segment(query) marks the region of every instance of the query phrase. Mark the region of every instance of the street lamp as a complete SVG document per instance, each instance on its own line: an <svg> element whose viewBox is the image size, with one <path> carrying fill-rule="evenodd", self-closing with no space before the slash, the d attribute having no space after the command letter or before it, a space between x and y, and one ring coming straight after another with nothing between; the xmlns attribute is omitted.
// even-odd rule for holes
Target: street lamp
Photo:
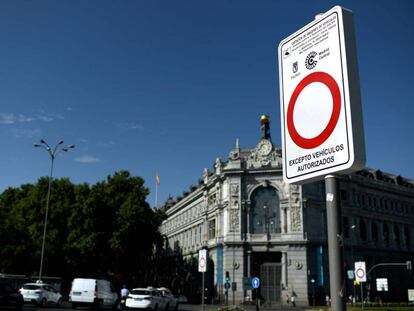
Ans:
<svg viewBox="0 0 414 311"><path fill-rule="evenodd" d="M34 147L39 147L45 149L49 154L51 158L51 167L48 185L48 189L45 215L43 235L41 254L40 268L39 273L39 281L41 282L42 278L43 264L44 255L45 241L47 225L48 217L48 212L50 199L51 185L53 174L54 161L58 153L62 151L67 152L75 147L75 145L69 145L65 147L62 147L64 141L62 140L58 142L53 150L52 149L47 142L41 139L39 144L34 144Z"/></svg>
<svg viewBox="0 0 414 311"><path fill-rule="evenodd" d="M355 267L354 252L355 234L356 225L354 223L351 227L352 233L351 246L351 250L352 266L351 266L354 271L354 273L355 275ZM353 289L353 300L355 299L356 301L356 289L355 280L356 280L355 276L354 276ZM353 301L352 302L353 304Z"/></svg>

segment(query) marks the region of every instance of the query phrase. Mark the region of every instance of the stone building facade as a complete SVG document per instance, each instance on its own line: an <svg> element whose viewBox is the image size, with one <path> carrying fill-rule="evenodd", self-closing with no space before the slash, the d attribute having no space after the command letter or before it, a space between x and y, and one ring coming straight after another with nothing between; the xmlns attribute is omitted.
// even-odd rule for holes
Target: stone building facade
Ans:
<svg viewBox="0 0 414 311"><path fill-rule="evenodd" d="M243 278L255 276L261 279L259 295L262 302L271 305L286 304L288 297L294 296L297 305L310 305L324 301L325 295L329 295L329 282L325 198L325 186L323 180L300 186L283 183L281 149L273 144L270 137L268 116L261 116L261 138L253 149L241 149L238 140L226 161L216 159L213 172L205 169L201 180L180 198L167 200L163 206L168 218L162 223L161 232L166 238L167 246L172 252L179 252L185 258L197 258L199 249L206 248L211 262L207 273L212 280L208 289L215 301L223 302L226 297L224 286L227 276L238 285L235 292L229 289L228 296L229 301L239 303L248 297L255 299L256 294L243 285ZM368 268L379 262L403 262L414 259L414 181L384 173L379 170L366 170L352 174L340 176L340 181L343 222L343 233L340 238L344 249L344 268L352 271L353 261L365 260ZM352 280L348 280L344 290L347 295L356 295ZM375 285L365 285L365 291L374 299ZM371 276L382 276L383 270L375 270ZM404 284L413 285L408 278Z"/></svg>

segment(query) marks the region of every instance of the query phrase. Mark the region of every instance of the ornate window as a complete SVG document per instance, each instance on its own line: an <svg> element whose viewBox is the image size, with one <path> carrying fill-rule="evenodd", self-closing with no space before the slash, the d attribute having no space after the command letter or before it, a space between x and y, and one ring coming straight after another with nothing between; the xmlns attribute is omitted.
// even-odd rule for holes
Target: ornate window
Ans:
<svg viewBox="0 0 414 311"><path fill-rule="evenodd" d="M378 242L378 228L376 223L374 221L371 225L371 231L372 239L374 243Z"/></svg>
<svg viewBox="0 0 414 311"><path fill-rule="evenodd" d="M215 238L216 236L216 221L217 220L213 219L208 222L208 239L210 240Z"/></svg>
<svg viewBox="0 0 414 311"><path fill-rule="evenodd" d="M252 206L251 213L251 233L256 233L254 234L263 233L269 234L276 233L281 233L280 218L280 207L279 198L277 193L275 189L271 187L260 187L254 191L251 197Z"/></svg>
<svg viewBox="0 0 414 311"><path fill-rule="evenodd" d="M408 227L406 226L404 226L404 242L406 246L410 246L411 242L410 239L410 231Z"/></svg>
<svg viewBox="0 0 414 311"><path fill-rule="evenodd" d="M362 218L359 223L360 235L360 237L362 241L366 241L367 239L367 234L365 221Z"/></svg>
<svg viewBox="0 0 414 311"><path fill-rule="evenodd" d="M389 225L385 224L383 226L383 240L385 244L389 244L390 239L389 238L389 231L388 226Z"/></svg>
<svg viewBox="0 0 414 311"><path fill-rule="evenodd" d="M350 234L349 233L349 221L348 217L343 217L343 233L345 238L349 238Z"/></svg>
<svg viewBox="0 0 414 311"><path fill-rule="evenodd" d="M394 225L393 231L394 235L394 244L398 246L400 245L400 231L397 225Z"/></svg>

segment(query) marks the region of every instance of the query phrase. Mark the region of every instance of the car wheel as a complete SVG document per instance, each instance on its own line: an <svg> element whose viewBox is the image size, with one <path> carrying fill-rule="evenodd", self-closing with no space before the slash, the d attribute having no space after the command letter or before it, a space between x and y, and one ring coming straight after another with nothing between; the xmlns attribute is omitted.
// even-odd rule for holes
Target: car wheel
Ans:
<svg viewBox="0 0 414 311"><path fill-rule="evenodd" d="M47 298L43 298L39 304L39 306L43 308L44 306L45 308L47 303L46 299Z"/></svg>
<svg viewBox="0 0 414 311"><path fill-rule="evenodd" d="M72 309L76 309L77 307L78 306L74 303L72 303Z"/></svg>
<svg viewBox="0 0 414 311"><path fill-rule="evenodd" d="M169 310L169 303L167 303L165 307L165 310Z"/></svg>
<svg viewBox="0 0 414 311"><path fill-rule="evenodd" d="M117 310L122 308L120 308L120 304L119 300L116 300L115 304L112 306L112 310Z"/></svg>
<svg viewBox="0 0 414 311"><path fill-rule="evenodd" d="M154 311L158 311L158 304L156 304L154 308Z"/></svg>
<svg viewBox="0 0 414 311"><path fill-rule="evenodd" d="M174 311L178 311L178 307L179 303L177 302L175 306Z"/></svg>
<svg viewBox="0 0 414 311"><path fill-rule="evenodd" d="M59 299L58 300L56 303L56 308L60 308L62 301L63 300Z"/></svg>

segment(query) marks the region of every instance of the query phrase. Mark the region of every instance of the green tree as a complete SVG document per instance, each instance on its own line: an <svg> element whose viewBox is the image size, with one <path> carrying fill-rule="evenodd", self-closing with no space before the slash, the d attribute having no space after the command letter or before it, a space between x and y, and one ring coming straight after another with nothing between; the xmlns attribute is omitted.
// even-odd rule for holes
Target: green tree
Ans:
<svg viewBox="0 0 414 311"><path fill-rule="evenodd" d="M155 245L162 243L158 228L163 218L163 214L150 208L146 200L149 191L144 185L144 180L140 177L132 177L128 171L120 171L93 185L84 184L74 185L66 178L53 180L47 229L44 265L44 275L61 276L69 280L75 276L111 276L128 281L135 282L151 278L148 273L151 269L150 260L154 255ZM40 178L35 185L26 184L16 188L8 188L0 196L0 272L33 275L38 275L45 212L48 178Z"/></svg>

